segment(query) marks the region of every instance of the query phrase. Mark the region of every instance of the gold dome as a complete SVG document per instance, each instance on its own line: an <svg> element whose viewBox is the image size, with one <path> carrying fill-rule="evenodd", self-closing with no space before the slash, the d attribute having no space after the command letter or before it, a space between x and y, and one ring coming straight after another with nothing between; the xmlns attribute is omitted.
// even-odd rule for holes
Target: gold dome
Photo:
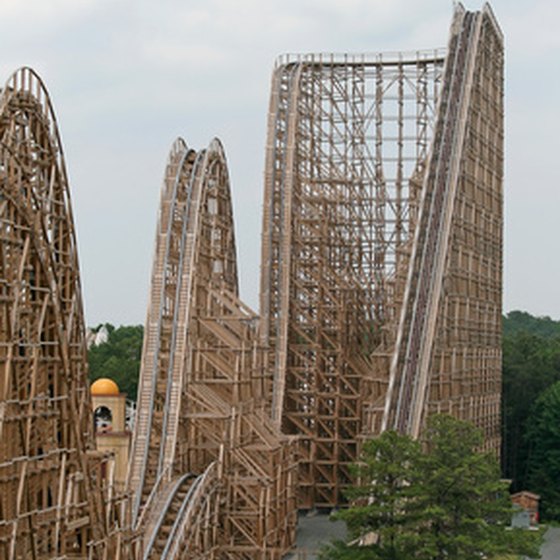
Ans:
<svg viewBox="0 0 560 560"><path fill-rule="evenodd" d="M90 388L92 395L97 396L105 396L109 395L114 396L118 396L120 392L117 384L113 380L106 378L101 378L93 382Z"/></svg>

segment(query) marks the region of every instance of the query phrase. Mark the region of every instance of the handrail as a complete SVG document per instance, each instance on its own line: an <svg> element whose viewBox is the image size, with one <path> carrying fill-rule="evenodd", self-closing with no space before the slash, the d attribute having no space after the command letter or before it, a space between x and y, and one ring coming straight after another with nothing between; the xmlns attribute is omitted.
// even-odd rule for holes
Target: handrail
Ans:
<svg viewBox="0 0 560 560"><path fill-rule="evenodd" d="M353 65L362 65L366 66L379 65L392 65L396 64L409 65L414 65L419 62L432 61L444 61L447 49L441 48L430 49L411 51L390 51L378 53L351 54L343 53L333 53L325 52L300 54L296 53L286 53L278 56L275 62L275 68L288 65L304 63L307 64L321 64L329 66L342 65L346 66Z"/></svg>
<svg viewBox="0 0 560 560"><path fill-rule="evenodd" d="M134 498L132 515L134 525L137 520L141 504L150 444L151 427L153 420L154 397L156 389L158 373L158 362L161 326L162 322L165 295L165 274L168 262L174 211L177 201L177 190L178 186L177 175L175 175L167 213L167 223L165 223L164 203L167 192L167 170L162 193L162 208L160 216L161 221L158 225L156 239L156 248L159 242L158 238L161 233L161 229L165 229L166 238L163 258L161 262L161 270L155 270L151 279L160 272L162 277L158 295L159 305L157 319L155 328L157 340L149 370L150 374L148 378L141 377L142 387L146 381L147 389L151 395L150 404L147 413L147 419L144 433L139 434L140 426L140 410L137 415L134 437L134 454L131 458L131 466L137 462L137 453L141 453L142 462L139 466L139 481ZM190 151L184 142L181 146L183 152L180 157L178 169L181 169ZM144 437L143 448L137 451L136 446L142 435ZM145 337L149 341L150 317L147 318L148 327ZM148 349L148 341L145 348Z"/></svg>

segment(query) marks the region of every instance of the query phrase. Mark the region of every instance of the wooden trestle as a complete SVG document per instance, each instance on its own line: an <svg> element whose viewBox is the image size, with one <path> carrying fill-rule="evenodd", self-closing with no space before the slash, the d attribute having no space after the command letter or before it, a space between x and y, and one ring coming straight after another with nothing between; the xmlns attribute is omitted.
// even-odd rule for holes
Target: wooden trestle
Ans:
<svg viewBox="0 0 560 560"><path fill-rule="evenodd" d="M269 127L262 254L261 305L263 344L269 346L274 381L272 398L273 417L284 432L301 436L300 507L333 507L340 503L342 490L350 481L349 467L357 458L358 437L363 429L362 413L367 402L383 408L388 373L371 359L376 351L386 362L392 351L400 303L399 299L420 195L419 187L429 149L442 73L443 53L429 51L407 55L360 57L311 56L280 60L273 77Z"/></svg>
<svg viewBox="0 0 560 560"><path fill-rule="evenodd" d="M333 507L342 502L341 490L350 482L349 467L356 459L359 440L391 427L418 437L427 411L448 412L472 421L485 430L487 447L498 450L500 425L503 124L503 47L501 34L488 5L481 12L469 13L459 4L454 17L447 56L437 51L378 56L314 55L281 58L273 75L268 131L263 228L261 289L262 345L270 348L269 361L273 376L272 415L284 433L300 436L300 507Z"/></svg>
<svg viewBox="0 0 560 560"><path fill-rule="evenodd" d="M157 234L150 303L146 323L139 392L139 403L131 456L129 483L133 498L133 523L145 538L137 553L142 558L186 558L279 559L293 543L296 519L295 483L296 469L294 444L271 422L266 394L265 355L257 336L258 316L239 300L228 172L221 144L215 139L206 151L194 152L180 139L173 145L166 170ZM205 523L195 513L204 512Z"/></svg>
<svg viewBox="0 0 560 560"><path fill-rule="evenodd" d="M473 422L485 431L485 447L498 453L500 443L502 240L503 120L503 40L489 7L478 13L469 13L460 7L455 14L446 62L444 83L436 125L434 143L424 182L423 195L393 362L384 418L384 426L419 436L426 411L445 412Z"/></svg>
<svg viewBox="0 0 560 560"><path fill-rule="evenodd" d="M85 335L77 254L68 183L60 139L50 99L41 79L31 69L23 68L10 77L0 94L0 560L31 559L89 558L93 559L128 558L127 535L121 531L122 495L113 494L111 475L111 458L96 452L92 431L93 426L88 387Z"/></svg>

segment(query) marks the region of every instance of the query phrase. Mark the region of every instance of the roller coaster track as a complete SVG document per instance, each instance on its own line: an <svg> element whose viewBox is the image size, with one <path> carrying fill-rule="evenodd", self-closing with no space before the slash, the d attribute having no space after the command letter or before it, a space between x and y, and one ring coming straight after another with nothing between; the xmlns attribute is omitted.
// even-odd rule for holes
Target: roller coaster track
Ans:
<svg viewBox="0 0 560 560"><path fill-rule="evenodd" d="M214 140L206 151L195 152L179 139L171 149L163 184L151 286L151 298L147 316L139 389L138 410L129 469L129 490L133 497L133 526L145 535L143 558L202 558L203 553L214 558L218 541L222 543L220 550L236 558L253 557L262 550L261 558L279 558L290 544L295 524L295 501L291 496L294 485L292 447L262 412L266 385L263 349L258 346L257 333L258 316L239 300L229 185L225 156L218 141ZM192 512L201 510L214 524L201 525ZM274 517L262 518L272 503L276 509ZM189 535L190 546L179 546L183 535ZM254 503L250 516L236 504L247 506ZM195 546L195 542L207 542L207 551ZM217 528L219 514L221 531Z"/></svg>
<svg viewBox="0 0 560 560"><path fill-rule="evenodd" d="M106 521L119 522L109 510L99 473L109 470L108 459L96 453L91 430L91 406L88 392L85 335L77 253L68 182L60 138L50 98L41 79L30 68L22 68L9 78L0 94L0 387L0 557L9 560L33 558L47 559L76 557L103 558L116 553L116 534L111 535ZM120 557L126 558L124 547Z"/></svg>
<svg viewBox="0 0 560 560"><path fill-rule="evenodd" d="M184 334L184 313L179 324L179 309L184 310L184 301L180 301L183 265L187 248L186 228L192 201L193 178L196 178L196 168L200 166L200 159L194 151L188 149L182 140L178 140L172 148L167 166L161 203L151 288L151 301L146 324L136 426L132 448L129 480L135 495L133 506L133 523L137 519L142 500L146 499L149 490L163 475L163 466L166 456L165 439L161 434L168 434L170 407L176 418L178 391L184 358L181 352L182 347L176 348L175 341L184 341L177 333Z"/></svg>
<svg viewBox="0 0 560 560"><path fill-rule="evenodd" d="M156 510L159 515L152 530L148 531L149 539L144 549L144 553L143 558L147 560L153 555L158 558L162 556L163 551L168 548L168 542L175 536L173 530L176 521L178 521L177 515L183 507L184 503L189 501L192 497L193 490L197 485L198 478L190 473L187 473L174 482L160 507Z"/></svg>
<svg viewBox="0 0 560 560"><path fill-rule="evenodd" d="M413 251L385 407L384 426L419 438L426 412L435 342L438 338L438 322L445 324L445 303L444 280L447 276L449 290L453 273L449 268L454 255L476 250L476 244L469 243L457 222L465 218L457 212L467 200L474 215L485 212L483 197L468 188L466 173L471 158L472 163L471 174L485 167L484 154L468 145L467 139L481 136L480 121L490 123L495 116L479 100L492 86L493 62L487 58L489 50L500 53L501 39L490 10L486 8L483 12L469 13L461 9L457 10L453 24L445 70L445 76L431 158L426 171L419 222L416 232ZM488 410L476 410L471 401L470 411L456 411L486 427ZM466 289L454 295L455 300L462 299L466 308L479 302ZM485 302L486 312L492 306L494 329L499 332L495 315L501 313L499 301ZM497 186L493 176L489 181L479 180L477 187L482 191L490 191ZM497 350L491 347L475 349L482 369L485 363L480 354L492 355ZM487 253L487 257L499 270L500 250ZM451 352L468 352L463 340L452 344ZM492 413L498 419L497 395L485 395L491 398ZM488 371L484 371L479 382L483 386L488 384ZM501 276L492 271L490 276L495 284L501 283ZM441 340L443 328L440 323L439 346L444 346L446 341ZM494 384L499 378L498 372L491 372ZM493 424L493 439L498 428ZM493 124L499 132L500 122ZM464 391L458 397L465 398ZM481 346L473 341L472 346Z"/></svg>
<svg viewBox="0 0 560 560"><path fill-rule="evenodd" d="M385 426L419 437L425 403L425 395L444 271L449 244L449 238L462 151L466 128L466 113L468 109L474 71L474 63L480 32L482 14L466 13L460 9L456 14L446 62L444 83L431 160L427 171L420 217L411 262L410 278L403 309L403 325L399 334L391 372L391 377L386 406L386 417L395 417L393 422L385 421ZM399 371L398 388L395 382Z"/></svg>
<svg viewBox="0 0 560 560"><path fill-rule="evenodd" d="M199 525L211 526L217 524L217 519L212 519L216 514L216 505L212 503L220 497L216 491L217 485L218 463L212 462L204 473L197 477L189 473L180 477L172 484L168 494L164 494L164 500L155 511L158 515L153 527L148 527L146 534L148 538L143 550L142 559L147 560L154 558L168 560L181 557L181 551L187 550L190 557L195 558L211 558L216 551L217 540L214 535L209 535L205 538L200 538L204 533L204 528Z"/></svg>
<svg viewBox="0 0 560 560"><path fill-rule="evenodd" d="M356 460L360 439L392 427L418 437L426 412L449 412L474 422L485 430L488 448L498 450L500 377L502 120L503 45L500 32L489 7L471 14L459 6L454 17L447 55L436 51L367 56L305 55L280 58L273 76L268 129L262 247L261 287L262 345L270 347L272 417L284 432L300 437L300 507L333 507L341 502L341 491L350 481L349 466Z"/></svg>
<svg viewBox="0 0 560 560"><path fill-rule="evenodd" d="M181 550L188 550L193 558L212 558L217 552L218 539L216 538L217 528L217 519L214 518L217 507L212 503L220 497L215 490L217 486L218 466L215 462L209 465L205 472L196 479L182 502L175 518L160 558L167 560L181 557ZM213 532L205 531L204 527L214 526Z"/></svg>

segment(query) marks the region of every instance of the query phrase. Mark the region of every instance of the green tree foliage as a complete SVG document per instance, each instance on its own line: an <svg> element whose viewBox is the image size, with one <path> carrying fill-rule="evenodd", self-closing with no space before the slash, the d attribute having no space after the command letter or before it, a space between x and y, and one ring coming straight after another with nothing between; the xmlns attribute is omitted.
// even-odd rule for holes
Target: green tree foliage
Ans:
<svg viewBox="0 0 560 560"><path fill-rule="evenodd" d="M123 326L116 328L110 324L105 324L109 334L108 342L89 348L88 356L90 380L93 381L101 377L107 377L112 379L118 384L121 391L126 392L129 398L135 400L137 395L137 389L143 338L143 327L138 325L132 326ZM93 330L97 331L102 325Z"/></svg>
<svg viewBox="0 0 560 560"><path fill-rule="evenodd" d="M376 544L365 547L350 547L353 552L361 555L367 547L371 558L380 558L393 559L404 558L403 553L409 549L410 545L406 528L411 522L411 511L414 501L414 483L418 475L418 459L420 455L420 446L418 442L390 431L385 433L379 438L366 442L363 449L363 462L356 464L353 471L357 484L347 492L347 497L354 501L354 506L338 513L336 517L346 522L351 539L355 541L367 533L376 533L378 540ZM328 558L344 558L344 544L338 543L338 556L329 556ZM373 488L375 499L371 502ZM357 555L348 558L361 558Z"/></svg>
<svg viewBox="0 0 560 560"><path fill-rule="evenodd" d="M511 520L512 508L507 485L500 478L500 468L494 456L478 452L483 442L482 433L471 425L448 416L436 416L431 419L424 435L425 451L421 458L421 478L418 503L419 515L426 527L419 536L419 548L424 551L417 558L442 560L447 558L459 560L487 557L503 553L534 554L530 536L526 542L518 542L519 533L515 532L515 540L512 531L505 531Z"/></svg>
<svg viewBox="0 0 560 560"><path fill-rule="evenodd" d="M512 508L506 483L501 481L499 467L494 457L477 451L482 443L482 434L469 424L447 416L434 416L429 423L421 446L407 437L389 431L364 446L362 461L354 470L359 482L349 493L354 505L334 516L347 522L350 536L349 543L337 542L323 551L320 558L326 560L374 559L380 560L472 560L506 553L527 554L538 559L538 537L531 533L506 529L511 519Z"/></svg>
<svg viewBox="0 0 560 560"><path fill-rule="evenodd" d="M506 477L513 479L515 489L527 488L527 465L528 451L526 434L529 427L530 412L539 395L552 384L560 379L560 339L547 339L522 332L503 338L503 379L502 402L504 432L503 437L503 457L504 473Z"/></svg>
<svg viewBox="0 0 560 560"><path fill-rule="evenodd" d="M547 317L541 318L534 317L527 313L515 311L504 317L503 362L503 389L502 396L503 418L503 438L502 463L504 476L513 480L513 490L531 489L528 477L529 439L527 435L531 422L530 415L536 401L541 393L560 379L560 321L554 321Z"/></svg>
<svg viewBox="0 0 560 560"><path fill-rule="evenodd" d="M560 321L556 321L547 316L541 317L536 317L526 312L516 310L508 313L503 319L503 333L505 338L520 333L530 333L537 336L545 338L556 338L560 337Z"/></svg>
<svg viewBox="0 0 560 560"><path fill-rule="evenodd" d="M556 382L540 395L534 404L527 432L527 436L529 452L528 463L528 482L531 490L541 495L541 512L544 518L560 520L560 487L558 483L560 479L560 382Z"/></svg>

